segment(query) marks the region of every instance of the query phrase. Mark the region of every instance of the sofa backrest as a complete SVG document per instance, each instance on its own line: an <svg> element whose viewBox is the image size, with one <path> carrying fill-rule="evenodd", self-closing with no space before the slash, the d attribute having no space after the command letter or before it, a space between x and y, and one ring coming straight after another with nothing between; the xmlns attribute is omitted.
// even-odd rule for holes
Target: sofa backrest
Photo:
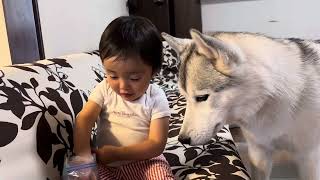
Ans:
<svg viewBox="0 0 320 180"><path fill-rule="evenodd" d="M99 57L93 53L83 53L57 58L44 60L29 64L14 65L0 68L0 179L22 179L27 180L44 179L60 179L60 173L63 167L63 163L64 157L72 152L73 146L73 138L72 129L75 118L78 113L82 108L90 92L98 82L102 80L104 76L104 70Z"/></svg>
<svg viewBox="0 0 320 180"><path fill-rule="evenodd" d="M4 67L0 67L0 180L5 179L16 180L14 179L33 180L37 179L46 180L52 180L59 179L62 171L64 159L66 155L71 155L73 147L73 137L72 130L76 115L80 112L90 93L97 83L103 80L105 73L100 59L96 51L89 53L80 53L57 58L44 60L29 64L23 64ZM172 90L177 90L177 82L179 62L173 49L164 41L163 46L164 61L160 72L153 79L153 83L160 85L168 95Z"/></svg>

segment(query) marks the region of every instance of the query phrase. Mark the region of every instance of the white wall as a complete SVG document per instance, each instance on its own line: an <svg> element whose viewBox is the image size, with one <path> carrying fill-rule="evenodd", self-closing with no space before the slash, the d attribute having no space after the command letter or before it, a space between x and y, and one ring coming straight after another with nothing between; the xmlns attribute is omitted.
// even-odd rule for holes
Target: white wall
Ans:
<svg viewBox="0 0 320 180"><path fill-rule="evenodd" d="M39 11L44 45L45 54L46 58L55 57L72 53L76 53L93 50L97 49L101 34L110 21L119 16L128 14L126 7L126 0L56 0L52 1L44 0L38 0Z"/></svg>
<svg viewBox="0 0 320 180"><path fill-rule="evenodd" d="M12 64L8 40L6 27L4 15L2 1L0 3L0 66L4 66Z"/></svg>
<svg viewBox="0 0 320 180"><path fill-rule="evenodd" d="M214 31L240 31L259 32L278 37L294 37L316 39L316 38L320 39L320 23L319 19L320 15L320 0L252 0L248 1L226 0L202 0L202 16L203 32Z"/></svg>

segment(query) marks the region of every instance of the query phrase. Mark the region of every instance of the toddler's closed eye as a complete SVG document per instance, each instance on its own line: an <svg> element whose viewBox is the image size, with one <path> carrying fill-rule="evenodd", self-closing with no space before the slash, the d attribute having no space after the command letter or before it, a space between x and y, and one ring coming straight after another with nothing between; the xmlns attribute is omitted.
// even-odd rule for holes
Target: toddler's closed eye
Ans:
<svg viewBox="0 0 320 180"><path fill-rule="evenodd" d="M135 81L139 81L141 79L139 78L130 78L130 80Z"/></svg>

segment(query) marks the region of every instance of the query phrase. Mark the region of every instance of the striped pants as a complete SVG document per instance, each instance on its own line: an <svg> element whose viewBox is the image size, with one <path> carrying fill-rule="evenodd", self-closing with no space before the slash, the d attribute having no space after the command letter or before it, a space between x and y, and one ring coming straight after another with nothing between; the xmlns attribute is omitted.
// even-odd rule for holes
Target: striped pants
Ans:
<svg viewBox="0 0 320 180"><path fill-rule="evenodd" d="M168 163L163 155L160 155L160 156L147 160L133 162L119 167L111 167L100 165L98 165L98 172L99 178L97 179L106 180L173 180L175 179L171 171L170 167Z"/></svg>

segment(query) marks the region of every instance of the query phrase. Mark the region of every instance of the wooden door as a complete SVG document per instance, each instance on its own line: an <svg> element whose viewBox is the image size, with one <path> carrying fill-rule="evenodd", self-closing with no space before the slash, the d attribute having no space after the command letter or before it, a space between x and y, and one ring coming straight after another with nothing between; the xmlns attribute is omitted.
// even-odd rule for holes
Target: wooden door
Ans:
<svg viewBox="0 0 320 180"><path fill-rule="evenodd" d="M170 4L169 4L171 0L128 0L127 3L128 8L129 12L130 15L134 15L141 16L145 17L149 19L153 22L160 32L172 33L172 29L169 28L173 27L170 24Z"/></svg>
<svg viewBox="0 0 320 180"><path fill-rule="evenodd" d="M190 37L189 32L191 27L202 31L201 8L200 0L128 0L127 5L129 10L129 14L133 15L137 15L149 18L152 22L156 25L160 32L166 32L172 35L179 37Z"/></svg>
<svg viewBox="0 0 320 180"><path fill-rule="evenodd" d="M173 0L174 4L173 3L174 8L175 36L177 37L186 38L186 37L190 38L190 34L189 32L191 28L195 28L201 32L202 30L201 8L200 0Z"/></svg>
<svg viewBox="0 0 320 180"><path fill-rule="evenodd" d="M44 59L44 54L41 35L40 23L36 0L3 0L3 5L8 37L9 44L12 62L12 64L24 63L31 62L35 60Z"/></svg>

